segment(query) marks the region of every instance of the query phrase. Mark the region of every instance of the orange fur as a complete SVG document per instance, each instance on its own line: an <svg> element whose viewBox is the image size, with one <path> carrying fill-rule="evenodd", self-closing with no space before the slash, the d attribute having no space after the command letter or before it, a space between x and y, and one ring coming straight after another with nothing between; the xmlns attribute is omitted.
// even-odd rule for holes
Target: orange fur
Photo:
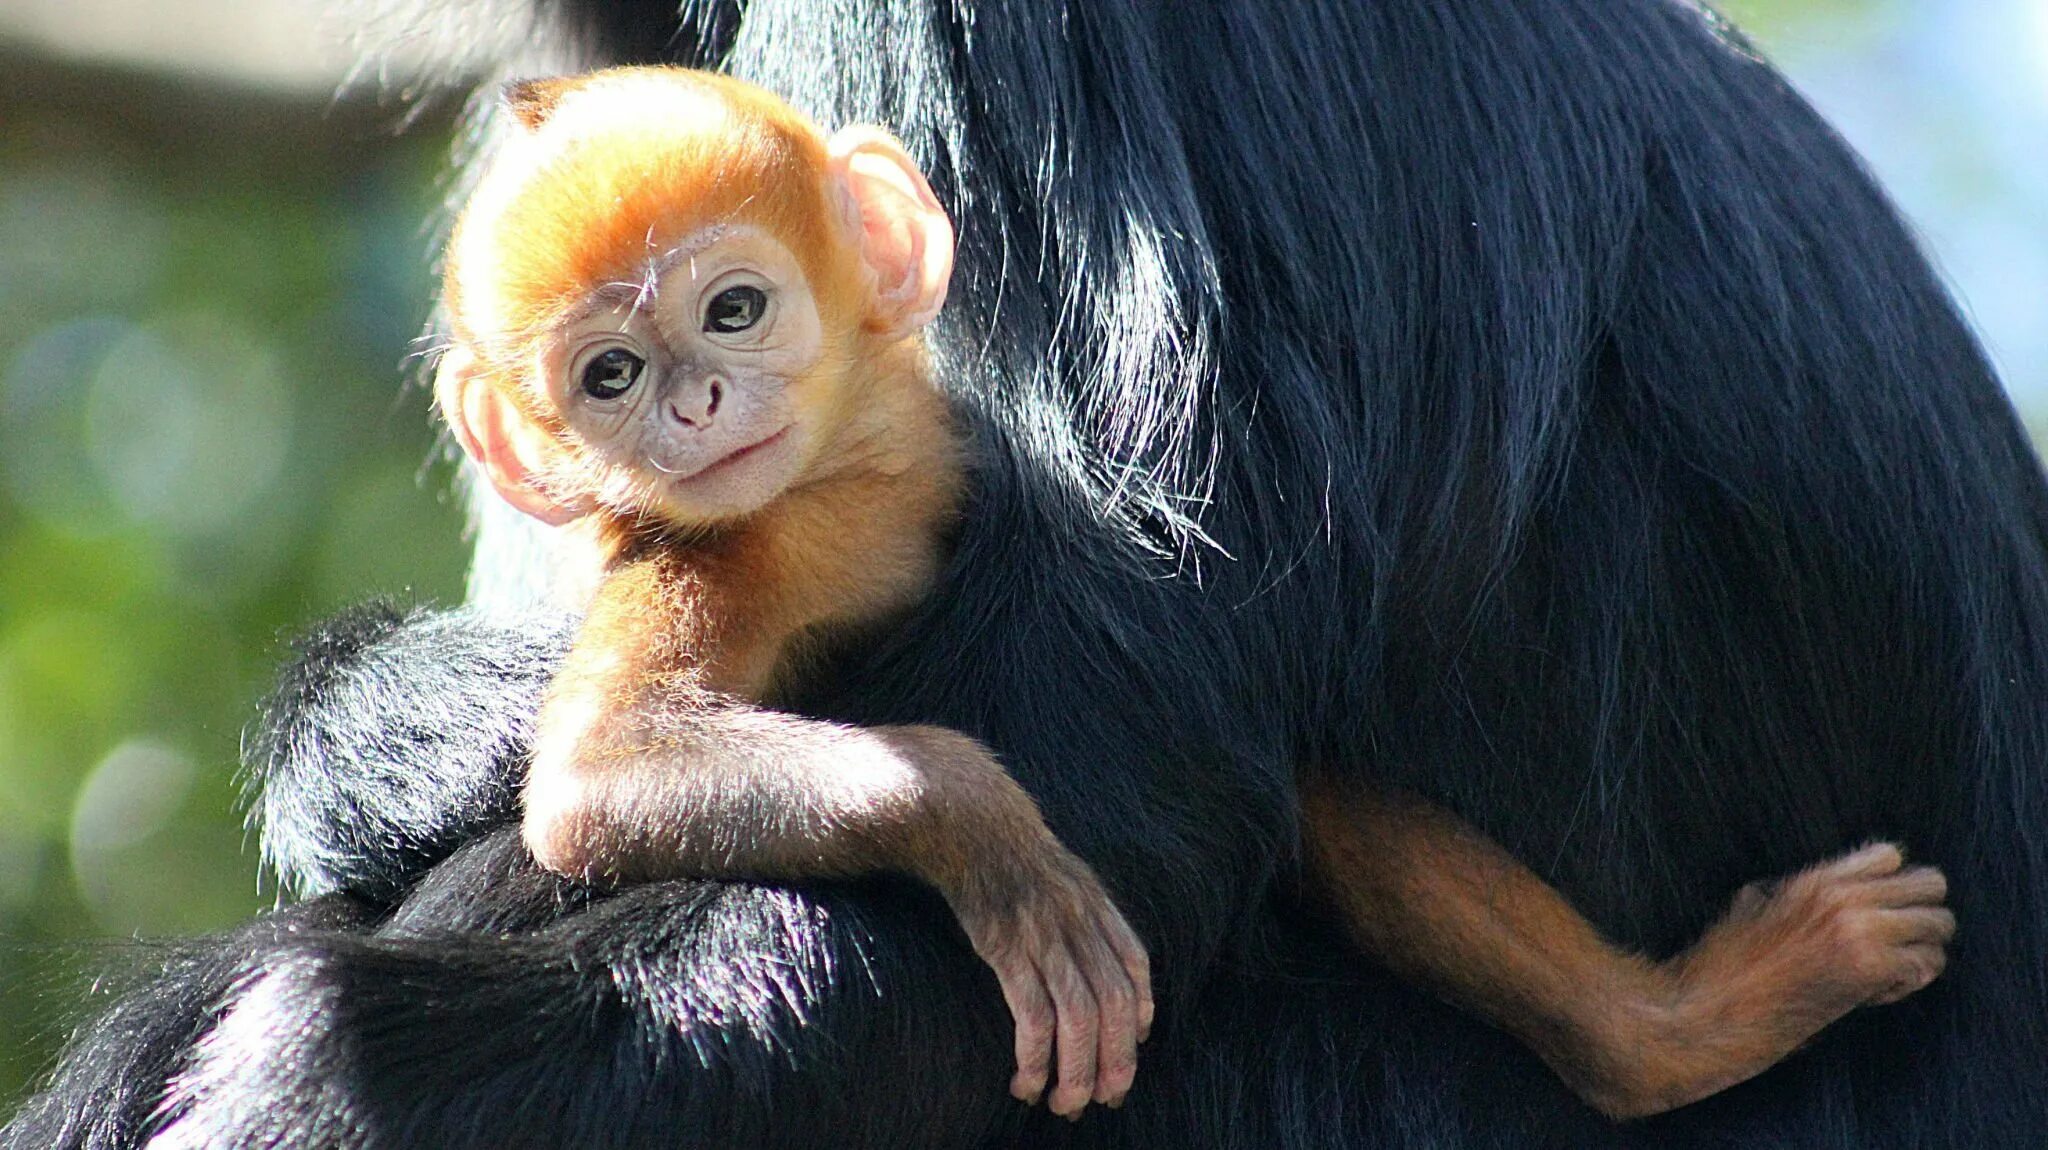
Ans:
<svg viewBox="0 0 2048 1150"><path fill-rule="evenodd" d="M1897 849L1881 843L1791 877L1773 891L1747 887L1730 912L1685 953L1660 964L1612 946L1552 888L1495 845L1442 810L1406 797L1342 792L1320 781L1304 789L1304 836L1312 872L1359 944L1395 969L1506 1029L1531 1047L1587 1102L1618 1120L1651 1115L1704 1098L1766 1070L1842 1015L1863 1004L1895 1001L1938 976L1954 920L1940 905L1946 886L1931 868L1903 868Z"/></svg>
<svg viewBox="0 0 2048 1150"><path fill-rule="evenodd" d="M602 525L602 539L614 566L625 566L653 551L670 550L688 558L676 570L700 581L714 598L693 609L717 620L718 640L699 651L709 689L758 700L772 693L776 672L806 635L832 626L865 623L908 606L927 591L936 573L942 535L956 517L963 481L960 452L942 402L930 388L878 384L860 390L866 401L851 422L863 448L845 446L818 466L816 475L740 525L678 531L670 526L611 519ZM673 611L619 616L616 630L588 631L589 641L626 646L645 640L649 616L674 619Z"/></svg>
<svg viewBox="0 0 2048 1150"><path fill-rule="evenodd" d="M825 145L816 128L785 104L757 88L717 75L660 68L628 68L554 83L545 110L551 130L510 140L491 180L467 206L451 238L442 287L458 341L473 348L501 375L526 382L526 362L555 323L600 283L637 283L648 261L665 253L677 237L711 223L750 223L783 237L799 259L821 304L845 308L866 291L850 270L856 266L824 182ZM588 131L567 123L588 109L594 122Z"/></svg>
<svg viewBox="0 0 2048 1150"><path fill-rule="evenodd" d="M809 638L835 627L881 620L929 589L964 487L960 444L912 330L938 307L927 249L866 227L819 131L771 96L728 79L664 69L629 69L515 88L514 113L526 128L479 190L451 242L446 285L462 367L444 372L438 398L471 452L531 452L536 428L565 468L635 470L642 489L571 479L607 496L582 502L529 488L552 464L492 476L515 500L553 516L596 510L609 572L543 710L526 794L528 843L545 866L613 882L701 872L788 877L902 869L939 888L998 977L1018 1022L1018 1097L1037 1097L1059 1039L1056 1111L1122 1097L1151 1008L1144 953L1091 872L1052 837L1029 799L979 743L938 727L842 728L760 710ZM1755 915L1732 915L1678 961L1657 965L1612 948L1559 895L1493 845L1436 807L1307 786L1303 830L1314 874L1365 949L1523 1039L1594 1105L1620 1118L1677 1106L1759 1072L1855 1004L1914 989L1944 937L1924 889L1873 918L1920 932L1843 944L1829 902L1797 894L1820 889L1855 910L1889 895L1883 877L1803 876ZM796 259L820 328L817 360L780 384L808 438L793 477L745 513L691 517L651 492L672 479L657 457L600 460L541 378L563 324L607 284L643 285L678 243L721 223L765 230ZM517 407L483 436L464 414L480 386ZM864 261L876 243L908 259L911 270L881 283ZM876 324L873 311L899 296L907 321ZM919 177L902 203L937 212ZM886 170L902 156L890 140L872 158Z"/></svg>
<svg viewBox="0 0 2048 1150"><path fill-rule="evenodd" d="M961 445L915 332L939 307L951 258L951 226L894 141L872 130L830 140L772 96L732 80L667 69L631 69L515 87L512 112L526 129L482 183L451 240L445 286L458 347L444 364L436 395L458 438L513 503L555 521L595 511L608 571L542 709L524 798L526 842L543 866L596 881L632 881L691 874L792 878L896 870L919 876L945 894L1018 1020L1015 1094L1071 1115L1128 1091L1152 1008L1145 951L1087 866L1063 847L989 751L960 733L930 727L848 728L760 709L812 636L897 612L930 588L964 488ZM720 344L695 308L719 284L766 282L761 347ZM573 390L595 347L634 354L641 366L617 391ZM725 495L701 496L702 476L760 448L750 473ZM592 302L617 283L646 286L616 327ZM665 262L687 242L688 282L667 298ZM700 467L664 466L709 442L733 452ZM696 254L717 249L733 266L697 279ZM790 420L744 447L729 429ZM756 249L736 225L767 233Z"/></svg>
<svg viewBox="0 0 2048 1150"><path fill-rule="evenodd" d="M850 237L858 221L828 186L828 147L815 127L767 93L728 78L672 69L639 68L519 85L510 96L526 133L480 187L452 238L445 279L459 342L477 356L476 375L449 387L482 386L509 396L557 441L566 466L586 466L585 450L531 370L562 320L608 283L636 283L646 267L707 226L744 223L768 229L797 257L821 317L825 345L814 367L788 384L818 442L793 481L764 507L735 521L675 521L656 502L599 508L598 536L611 572L550 697L596 699L583 722L631 726L633 709L708 708L716 695L758 701L772 692L778 672L806 637L824 628L873 620L910 604L934 579L943 535L956 514L964 477L955 431L916 337L881 336L864 324L872 282ZM612 856L624 871L644 872L649 863ZM443 410L454 409L458 396L443 390Z"/></svg>

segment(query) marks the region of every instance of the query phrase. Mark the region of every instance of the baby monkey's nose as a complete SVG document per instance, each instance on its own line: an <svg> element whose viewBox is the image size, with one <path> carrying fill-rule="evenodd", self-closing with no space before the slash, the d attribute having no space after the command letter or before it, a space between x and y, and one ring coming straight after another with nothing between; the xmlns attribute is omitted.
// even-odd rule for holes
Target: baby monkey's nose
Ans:
<svg viewBox="0 0 2048 1150"><path fill-rule="evenodd" d="M680 394L672 395L668 401L668 410L672 417L682 425L695 429L701 429L710 425L721 403L723 392L720 380L712 379L700 388L691 388Z"/></svg>

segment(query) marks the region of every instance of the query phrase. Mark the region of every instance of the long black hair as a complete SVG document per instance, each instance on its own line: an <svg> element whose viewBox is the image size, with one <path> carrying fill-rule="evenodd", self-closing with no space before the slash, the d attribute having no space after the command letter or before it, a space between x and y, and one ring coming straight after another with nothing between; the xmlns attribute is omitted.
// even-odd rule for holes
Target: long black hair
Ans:
<svg viewBox="0 0 2048 1150"><path fill-rule="evenodd" d="M1055 830L1103 872L1155 951L1163 1012L1128 1108L1066 1127L1000 1097L1008 1051L1000 1002L928 895L890 884L766 891L736 884L661 884L593 902L531 874L506 831L516 750L463 756L418 729L408 691L466 691L523 715L552 646L530 638L407 673L439 647L420 619L343 627L322 658L381 669L375 699L325 674L274 713L257 764L279 865L338 917L225 938L89 1032L8 1135L25 1147L162 1122L211 1144L662 1145L1623 1146L2019 1146L2039 1139L2048 1071L2048 518L2040 469L1984 358L1894 212L1838 137L1727 27L1683 0L1270 0L1259 5L1040 0L765 0L671 4L536 4L532 42L567 64L676 59L721 66L776 89L826 123L883 122L917 154L959 224L959 273L935 346L942 377L977 439L975 498L944 585L911 620L844 653L793 704L858 721L919 718L983 736L1038 798ZM1429 794L1499 838L1621 942L1661 955L1691 939L1738 887L1881 835L1948 872L1962 929L1947 976L1903 1005L1858 1013L1761 1078L1660 1120L1617 1129L1584 1110L1523 1049L1371 968L1297 896L1294 793L1303 774ZM450 796L378 788L413 754Z"/></svg>

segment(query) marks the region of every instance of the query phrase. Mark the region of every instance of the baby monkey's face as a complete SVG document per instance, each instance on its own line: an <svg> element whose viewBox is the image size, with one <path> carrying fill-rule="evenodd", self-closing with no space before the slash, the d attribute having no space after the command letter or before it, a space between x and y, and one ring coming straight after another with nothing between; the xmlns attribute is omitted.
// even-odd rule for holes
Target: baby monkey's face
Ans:
<svg viewBox="0 0 2048 1150"><path fill-rule="evenodd" d="M914 340L942 307L952 266L953 232L943 209L901 143L879 128L852 125L829 136L768 92L726 78L669 69L629 69L515 85L506 98L516 128L472 195L452 236L444 275L453 341L437 365L435 398L455 440L510 505L557 526L594 513L630 530L714 526L760 511L793 487L872 466L883 388L930 389Z"/></svg>
<svg viewBox="0 0 2048 1150"><path fill-rule="evenodd" d="M715 225L691 234L646 265L637 279L599 285L542 349L537 378L594 472L554 478L594 486L598 502L676 523L707 523L747 514L765 505L795 481L807 456L820 405L810 392L824 344L818 307L796 258L771 235L746 225Z"/></svg>

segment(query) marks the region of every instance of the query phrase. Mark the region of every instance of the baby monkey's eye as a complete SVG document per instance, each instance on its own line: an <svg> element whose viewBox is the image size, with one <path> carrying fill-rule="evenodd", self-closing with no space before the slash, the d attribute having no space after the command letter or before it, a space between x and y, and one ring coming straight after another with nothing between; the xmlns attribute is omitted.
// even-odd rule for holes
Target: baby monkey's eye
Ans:
<svg viewBox="0 0 2048 1150"><path fill-rule="evenodd" d="M645 366L645 360L626 349L614 347L606 350L589 361L581 371L580 386L587 395L600 400L609 400L624 394L636 382Z"/></svg>
<svg viewBox="0 0 2048 1150"><path fill-rule="evenodd" d="M722 291L709 302L703 325L704 332L735 333L747 330L759 322L765 310L767 299L766 293L758 287L747 285L733 287Z"/></svg>

